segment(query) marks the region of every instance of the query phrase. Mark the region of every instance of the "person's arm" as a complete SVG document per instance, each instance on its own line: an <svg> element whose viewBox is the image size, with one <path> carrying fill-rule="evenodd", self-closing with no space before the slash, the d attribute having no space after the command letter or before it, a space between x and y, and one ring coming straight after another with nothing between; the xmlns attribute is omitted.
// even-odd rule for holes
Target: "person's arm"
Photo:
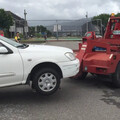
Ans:
<svg viewBox="0 0 120 120"><path fill-rule="evenodd" d="M19 42L17 38L17 36L15 36L15 41L18 42Z"/></svg>

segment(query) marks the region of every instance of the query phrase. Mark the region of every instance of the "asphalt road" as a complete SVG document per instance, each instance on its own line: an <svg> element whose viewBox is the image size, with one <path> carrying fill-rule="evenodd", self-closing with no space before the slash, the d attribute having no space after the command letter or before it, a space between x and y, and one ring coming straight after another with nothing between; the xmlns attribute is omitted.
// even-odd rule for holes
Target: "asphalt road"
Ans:
<svg viewBox="0 0 120 120"><path fill-rule="evenodd" d="M61 89L60 89L54 94L50 96L43 96L36 94L38 93L33 92L29 86L18 86L6 88L1 88L0 91L0 120L120 120L120 89L116 89L112 87L112 85L108 82L106 82L90 75L89 74L85 80L63 79L61 85Z"/></svg>
<svg viewBox="0 0 120 120"><path fill-rule="evenodd" d="M79 43L82 41L59 41L61 40L54 42L50 42L48 41L44 44L48 45L52 45L57 46L66 47L74 50L78 50L79 48Z"/></svg>
<svg viewBox="0 0 120 120"><path fill-rule="evenodd" d="M48 96L42 96L32 91L32 89L28 86L17 86L5 88L1 88L0 91L0 120L120 120L120 89L115 89L112 85L111 83L91 75L88 75L86 79L84 80L79 80L71 79L67 78L62 80L61 85L61 89L58 90L54 95ZM71 44L69 47L70 48L77 43L71 43ZM49 44L60 45L57 43L47 43L47 44L51 45ZM63 43L63 46L65 46L65 43ZM62 42L61 45L59 46L62 46ZM66 45L68 45L67 42Z"/></svg>

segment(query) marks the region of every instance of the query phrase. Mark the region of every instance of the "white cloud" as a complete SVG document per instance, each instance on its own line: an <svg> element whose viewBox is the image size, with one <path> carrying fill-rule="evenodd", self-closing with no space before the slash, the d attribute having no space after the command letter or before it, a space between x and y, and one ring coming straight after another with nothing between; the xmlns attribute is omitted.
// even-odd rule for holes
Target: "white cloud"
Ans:
<svg viewBox="0 0 120 120"><path fill-rule="evenodd" d="M23 13L25 8L27 12L27 19L79 19L85 17L86 11L88 11L90 17L103 13L109 13L109 14L113 12L115 13L120 12L120 4L119 0L84 0L85 1L81 0L33 0L0 0L1 9L2 8L6 9L4 10L9 10L13 12L22 17L24 17L24 15Z"/></svg>

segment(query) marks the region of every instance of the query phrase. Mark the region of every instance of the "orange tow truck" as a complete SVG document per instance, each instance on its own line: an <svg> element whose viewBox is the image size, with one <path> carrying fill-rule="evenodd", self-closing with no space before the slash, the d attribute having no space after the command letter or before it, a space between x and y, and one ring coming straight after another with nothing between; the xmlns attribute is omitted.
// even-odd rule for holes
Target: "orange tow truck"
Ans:
<svg viewBox="0 0 120 120"><path fill-rule="evenodd" d="M86 77L87 73L91 73L97 75L108 77L112 80L113 84L117 87L120 87L120 17L116 17L112 15L109 19L108 22L104 36L101 38L96 38L95 33L96 32L88 32L84 38L83 36L83 42L79 44L79 50L74 52L76 53L76 56L80 61L80 65L79 72L75 77L77 77L81 79L83 79Z"/></svg>

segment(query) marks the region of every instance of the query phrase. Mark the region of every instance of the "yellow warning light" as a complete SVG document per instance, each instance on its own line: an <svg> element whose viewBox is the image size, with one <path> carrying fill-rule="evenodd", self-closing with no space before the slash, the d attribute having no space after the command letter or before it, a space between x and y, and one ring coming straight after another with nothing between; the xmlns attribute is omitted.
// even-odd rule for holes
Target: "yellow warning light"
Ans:
<svg viewBox="0 0 120 120"><path fill-rule="evenodd" d="M111 16L115 16L114 12L113 14L112 12Z"/></svg>

